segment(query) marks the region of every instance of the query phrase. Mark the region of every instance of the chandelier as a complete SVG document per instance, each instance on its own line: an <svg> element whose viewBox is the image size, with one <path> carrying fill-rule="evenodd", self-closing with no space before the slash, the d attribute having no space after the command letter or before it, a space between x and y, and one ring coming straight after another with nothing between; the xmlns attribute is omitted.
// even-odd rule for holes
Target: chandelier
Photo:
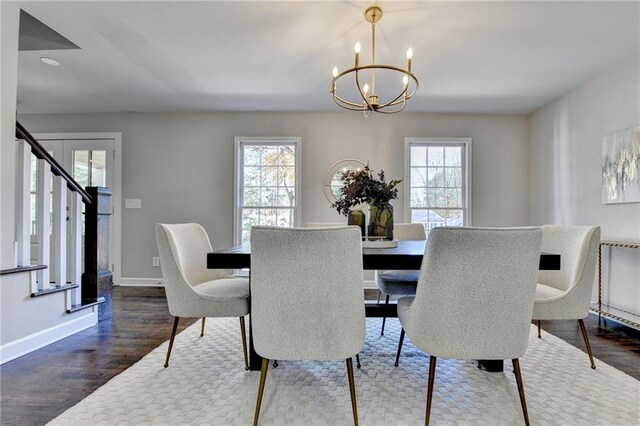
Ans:
<svg viewBox="0 0 640 426"><path fill-rule="evenodd" d="M354 111L363 111L366 118L371 112L390 114L400 112L405 108L407 100L414 95L419 85L417 78L411 72L413 49L409 48L407 52L407 68L403 69L392 65L376 64L375 26L382 16L382 10L377 6L371 6L365 12L365 20L371 23L372 33L372 44L371 65L360 65L360 56L361 46L359 42L354 45L355 57L355 66L340 72L337 67L333 67L333 78L330 91L336 104L343 108ZM376 90L376 72L391 72L397 74L399 84L397 89L385 91L395 94L386 98L384 102L380 99L379 94ZM338 95L338 81L349 74L355 78L356 100L348 100ZM367 72L368 82L361 84L363 70Z"/></svg>

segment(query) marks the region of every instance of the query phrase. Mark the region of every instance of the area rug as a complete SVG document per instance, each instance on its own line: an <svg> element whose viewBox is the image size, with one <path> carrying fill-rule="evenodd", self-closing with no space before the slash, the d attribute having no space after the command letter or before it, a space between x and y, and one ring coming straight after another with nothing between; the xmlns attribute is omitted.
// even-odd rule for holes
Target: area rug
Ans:
<svg viewBox="0 0 640 426"><path fill-rule="evenodd" d="M244 371L238 319L208 319L205 337L199 338L199 322L176 336L170 365L166 370L163 366L168 341L50 423L54 425L159 425L168 424L251 425L260 373ZM533 326L528 350L521 362L531 424L537 425L640 425L640 382L597 359L597 370L592 370L584 352L547 333L537 340ZM368 319L366 344L361 355L362 369L355 369L359 418L361 425L415 425L424 423L428 365L428 357L406 339L399 367L393 366L400 330L398 319L388 319L384 336L380 336L380 319ZM345 362L280 362L278 368L269 368L260 421L261 425L348 425L353 423ZM511 364L507 362L504 374L480 371L474 361L438 360L431 419L432 425L519 425L524 423Z"/></svg>

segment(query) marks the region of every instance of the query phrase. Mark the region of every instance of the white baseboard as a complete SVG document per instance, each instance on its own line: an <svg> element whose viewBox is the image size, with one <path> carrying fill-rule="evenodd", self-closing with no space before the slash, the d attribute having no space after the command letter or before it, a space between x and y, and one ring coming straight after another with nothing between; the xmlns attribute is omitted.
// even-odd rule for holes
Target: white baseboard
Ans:
<svg viewBox="0 0 640 426"><path fill-rule="evenodd" d="M162 287L164 286L162 278L132 278L122 277L119 283L115 283L114 285L124 286L143 287Z"/></svg>
<svg viewBox="0 0 640 426"><path fill-rule="evenodd" d="M378 287L375 281L373 280L364 280L364 289L378 289Z"/></svg>
<svg viewBox="0 0 640 426"><path fill-rule="evenodd" d="M97 312L92 311L85 315L55 326L5 344L0 347L0 365L34 351L55 342L86 329L97 324Z"/></svg>

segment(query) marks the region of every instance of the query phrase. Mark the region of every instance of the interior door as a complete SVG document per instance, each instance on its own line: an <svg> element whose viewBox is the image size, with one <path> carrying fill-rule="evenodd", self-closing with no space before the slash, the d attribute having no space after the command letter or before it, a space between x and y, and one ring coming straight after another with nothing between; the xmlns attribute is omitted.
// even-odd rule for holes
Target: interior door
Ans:
<svg viewBox="0 0 640 426"><path fill-rule="evenodd" d="M113 139L63 139L59 140L48 140L40 141L45 148L52 153L54 157L72 176L83 188L87 186L105 186L114 191L114 172L115 144ZM114 244L109 244L111 268L112 272L116 266L114 262ZM109 237L110 241L114 241L114 227L112 224ZM82 226L83 236L82 240L84 245L84 214L82 218L83 222ZM69 228L68 242L73 237L70 233L74 226ZM71 197L68 197L69 203L67 211L71 208ZM84 247L83 248L83 267L84 271ZM85 208L83 203L83 213Z"/></svg>

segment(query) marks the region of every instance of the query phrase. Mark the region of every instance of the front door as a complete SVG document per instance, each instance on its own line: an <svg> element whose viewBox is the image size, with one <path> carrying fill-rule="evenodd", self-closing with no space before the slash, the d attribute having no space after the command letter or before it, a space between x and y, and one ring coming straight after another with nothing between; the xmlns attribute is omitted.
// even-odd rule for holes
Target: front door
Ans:
<svg viewBox="0 0 640 426"><path fill-rule="evenodd" d="M83 188L87 186L104 186L109 188L113 193L111 205L112 209L112 219L110 223L109 248L110 268L116 282L116 277L120 277L119 250L116 244L121 238L113 238L119 234L119 220L114 220L119 212L119 204L115 201L120 199L116 192L115 177L115 169L116 147L115 138L89 138L75 139L66 134L64 139L56 139L54 135L35 136L39 141L65 169ZM76 227L70 226L68 233ZM71 241L72 235L68 235L68 241ZM68 205L67 212L71 209L72 205ZM70 204L73 197L68 197ZM84 232L84 222L81 228ZM84 246L84 235L82 239ZM84 221L84 214L81 219ZM84 247L82 251L84 257Z"/></svg>

